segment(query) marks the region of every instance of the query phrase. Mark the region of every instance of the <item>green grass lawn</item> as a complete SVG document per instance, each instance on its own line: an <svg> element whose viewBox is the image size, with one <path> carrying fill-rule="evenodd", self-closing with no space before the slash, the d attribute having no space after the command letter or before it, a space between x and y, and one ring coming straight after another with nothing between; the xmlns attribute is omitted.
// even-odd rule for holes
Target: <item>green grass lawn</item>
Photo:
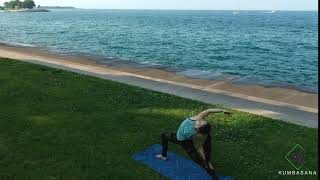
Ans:
<svg viewBox="0 0 320 180"><path fill-rule="evenodd" d="M91 179L166 179L151 169L131 159L132 155L160 141L160 133L168 131L174 132L184 118L195 114L207 108L216 108L221 106L206 104L115 82L109 81L45 67L6 59L0 59L0 179L30 179L34 180L61 179L70 180ZM300 170L318 170L318 133L316 129L312 129L242 112L238 112L229 117L222 114L210 115L209 121L214 129L213 156L217 165L217 174L231 175L237 179L318 179L314 176L278 176L278 170L295 170L285 158L286 153L296 144L300 144L306 151L305 166ZM184 155L183 149L172 144L169 149Z"/></svg>

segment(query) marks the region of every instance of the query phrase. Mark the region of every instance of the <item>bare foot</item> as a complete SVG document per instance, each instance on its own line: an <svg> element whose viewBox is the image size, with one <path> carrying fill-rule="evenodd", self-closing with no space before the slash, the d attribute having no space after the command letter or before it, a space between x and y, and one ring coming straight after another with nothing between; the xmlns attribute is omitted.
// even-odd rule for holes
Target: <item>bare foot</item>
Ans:
<svg viewBox="0 0 320 180"><path fill-rule="evenodd" d="M156 154L156 158L164 160L167 160L167 157L163 157L162 154L158 154L157 156Z"/></svg>

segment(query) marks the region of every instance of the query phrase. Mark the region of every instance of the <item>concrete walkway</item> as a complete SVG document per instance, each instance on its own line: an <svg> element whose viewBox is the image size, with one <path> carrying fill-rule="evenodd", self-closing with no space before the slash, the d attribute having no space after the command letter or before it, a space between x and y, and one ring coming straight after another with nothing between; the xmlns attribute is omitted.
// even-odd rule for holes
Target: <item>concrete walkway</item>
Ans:
<svg viewBox="0 0 320 180"><path fill-rule="evenodd" d="M205 88L196 86L190 84L173 82L161 79L153 78L125 72L110 69L99 66L95 66L91 65L72 62L67 62L57 61L39 57L20 57L10 57L32 63L65 70L100 78L119 82L152 90L175 95L181 97L196 100L207 103L214 104L220 104L237 110L281 120L296 124L314 128L318 128L318 109L280 102L261 99L262 98L257 98L230 93L219 90L214 91L210 89L210 91ZM0 56L5 57L2 53Z"/></svg>

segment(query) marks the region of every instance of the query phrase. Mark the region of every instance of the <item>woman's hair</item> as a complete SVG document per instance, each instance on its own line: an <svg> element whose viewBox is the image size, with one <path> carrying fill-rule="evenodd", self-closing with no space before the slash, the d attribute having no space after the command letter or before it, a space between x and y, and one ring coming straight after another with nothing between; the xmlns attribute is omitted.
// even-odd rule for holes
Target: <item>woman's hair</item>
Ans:
<svg viewBox="0 0 320 180"><path fill-rule="evenodd" d="M206 124L198 128L198 133L202 134L203 135L209 135L211 132L211 127L209 123L206 123Z"/></svg>
<svg viewBox="0 0 320 180"><path fill-rule="evenodd" d="M211 157L211 140L212 142L211 133L211 127L209 123L206 124L202 126L198 129L198 133L203 135L207 135L207 137L203 145L204 152L205 156L205 160L208 166L209 161L210 163Z"/></svg>

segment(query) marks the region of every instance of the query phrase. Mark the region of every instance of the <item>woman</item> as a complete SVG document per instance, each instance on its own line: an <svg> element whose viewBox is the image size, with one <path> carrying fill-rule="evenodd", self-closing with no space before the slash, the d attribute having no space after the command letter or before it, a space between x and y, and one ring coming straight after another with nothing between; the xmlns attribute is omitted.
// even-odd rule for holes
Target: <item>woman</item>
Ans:
<svg viewBox="0 0 320 180"><path fill-rule="evenodd" d="M189 118L183 121L176 133L163 133L161 136L161 141L163 149L161 154L156 155L156 157L163 160L167 160L168 143L169 141L182 146L193 161L194 161L203 167L214 179L219 179L215 173L213 165L210 163L211 157L211 127L209 123L205 119L209 114L214 113L218 113L222 112L229 115L233 113L220 109L209 109L202 112L196 116Z"/></svg>

